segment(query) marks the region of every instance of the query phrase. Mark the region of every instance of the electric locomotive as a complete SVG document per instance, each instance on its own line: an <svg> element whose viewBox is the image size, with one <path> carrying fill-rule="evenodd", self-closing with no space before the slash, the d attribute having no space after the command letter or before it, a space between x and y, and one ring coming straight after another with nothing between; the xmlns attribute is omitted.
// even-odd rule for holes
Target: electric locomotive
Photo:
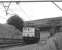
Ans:
<svg viewBox="0 0 62 50"><path fill-rule="evenodd" d="M22 36L23 36L23 40L26 44L30 44L39 42L40 38L40 32L38 28L32 27L23 27L23 31Z"/></svg>

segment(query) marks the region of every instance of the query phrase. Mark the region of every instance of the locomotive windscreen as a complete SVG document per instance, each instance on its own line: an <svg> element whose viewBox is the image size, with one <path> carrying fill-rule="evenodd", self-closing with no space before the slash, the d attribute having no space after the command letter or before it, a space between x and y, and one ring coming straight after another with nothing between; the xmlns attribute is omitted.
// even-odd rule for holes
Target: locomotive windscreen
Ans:
<svg viewBox="0 0 62 50"><path fill-rule="evenodd" d="M31 27L24 27L23 30L23 34L22 35L26 37L34 37L35 35L35 28Z"/></svg>

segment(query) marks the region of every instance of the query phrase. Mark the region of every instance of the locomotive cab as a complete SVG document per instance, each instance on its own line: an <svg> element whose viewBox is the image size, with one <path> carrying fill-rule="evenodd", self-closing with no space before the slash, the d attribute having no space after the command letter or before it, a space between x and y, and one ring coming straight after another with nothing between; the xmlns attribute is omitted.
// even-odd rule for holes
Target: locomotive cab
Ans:
<svg viewBox="0 0 62 50"><path fill-rule="evenodd" d="M27 44L37 43L40 39L40 32L38 28L32 27L24 27L23 30L23 35L22 33L23 39L23 41Z"/></svg>

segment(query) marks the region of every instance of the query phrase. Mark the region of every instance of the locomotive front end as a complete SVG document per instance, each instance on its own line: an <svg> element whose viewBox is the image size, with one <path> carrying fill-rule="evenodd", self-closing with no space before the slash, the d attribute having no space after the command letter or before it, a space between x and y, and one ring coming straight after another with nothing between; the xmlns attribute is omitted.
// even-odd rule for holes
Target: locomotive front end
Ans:
<svg viewBox="0 0 62 50"><path fill-rule="evenodd" d="M34 27L24 27L23 30L23 35L22 33L23 39L23 41L28 44L37 43L39 41L40 37L40 33L38 29Z"/></svg>

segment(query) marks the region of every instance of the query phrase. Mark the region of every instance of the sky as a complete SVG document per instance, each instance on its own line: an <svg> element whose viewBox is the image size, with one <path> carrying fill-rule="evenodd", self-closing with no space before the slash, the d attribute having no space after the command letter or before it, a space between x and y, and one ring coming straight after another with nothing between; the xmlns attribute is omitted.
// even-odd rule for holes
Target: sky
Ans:
<svg viewBox="0 0 62 50"><path fill-rule="evenodd" d="M58 17L62 16L62 11L58 8L51 2L22 2L18 4L15 3L11 3L11 4L7 12L8 12L8 15L6 15L5 8L3 7L3 3L0 3L0 23L4 24L5 23L6 23L8 18L9 18L13 15L17 14L17 15L21 17L19 18L21 18L25 21L29 21L33 20L42 19L49 18ZM62 9L62 2L56 2L56 4L58 4ZM8 3L7 4L8 6Z"/></svg>

